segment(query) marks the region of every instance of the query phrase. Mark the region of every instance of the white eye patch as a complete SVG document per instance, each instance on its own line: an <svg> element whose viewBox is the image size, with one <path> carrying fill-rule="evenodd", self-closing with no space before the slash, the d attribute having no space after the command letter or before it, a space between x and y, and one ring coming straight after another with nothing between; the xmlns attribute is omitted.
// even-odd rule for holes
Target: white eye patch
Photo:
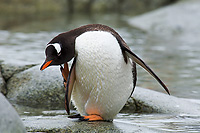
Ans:
<svg viewBox="0 0 200 133"><path fill-rule="evenodd" d="M59 43L55 43L53 44L49 44L47 47L51 45L54 46L54 47L59 55L60 51L61 53L61 47Z"/></svg>

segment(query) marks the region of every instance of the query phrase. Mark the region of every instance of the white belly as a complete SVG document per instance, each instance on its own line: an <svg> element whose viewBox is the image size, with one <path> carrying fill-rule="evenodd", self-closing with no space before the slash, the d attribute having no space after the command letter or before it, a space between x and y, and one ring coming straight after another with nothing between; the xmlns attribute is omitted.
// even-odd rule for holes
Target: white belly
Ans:
<svg viewBox="0 0 200 133"><path fill-rule="evenodd" d="M91 32L87 32L79 36L76 40L75 44L75 48L77 56L76 68L76 80L72 95L72 100L79 112L83 115L93 114L97 114L101 116L106 120L112 120L116 115L122 108L126 102L131 93L133 86L132 66L129 60L127 65L123 57L120 47L115 37L108 32L98 31L93 31Z"/></svg>

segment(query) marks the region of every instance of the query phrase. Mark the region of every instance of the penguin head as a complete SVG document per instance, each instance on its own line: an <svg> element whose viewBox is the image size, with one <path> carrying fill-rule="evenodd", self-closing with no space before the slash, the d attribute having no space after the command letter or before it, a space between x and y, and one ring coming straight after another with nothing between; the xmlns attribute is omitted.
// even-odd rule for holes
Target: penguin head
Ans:
<svg viewBox="0 0 200 133"><path fill-rule="evenodd" d="M40 69L41 70L43 70L49 66L56 65L60 65L65 63L71 60L75 55L75 47L73 42L71 38L69 38L69 40L67 36L62 37L64 36L61 34L57 36L48 43L45 50L46 58L43 64Z"/></svg>

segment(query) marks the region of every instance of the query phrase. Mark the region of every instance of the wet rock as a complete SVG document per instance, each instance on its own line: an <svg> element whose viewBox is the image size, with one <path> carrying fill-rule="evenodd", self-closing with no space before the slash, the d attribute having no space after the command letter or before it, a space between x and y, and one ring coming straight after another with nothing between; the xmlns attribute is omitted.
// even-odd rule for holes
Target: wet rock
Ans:
<svg viewBox="0 0 200 133"><path fill-rule="evenodd" d="M179 120L183 125L183 117L186 118L194 119L194 123L197 124L195 121L199 119L200 105L197 101L179 98L162 93L138 87L136 87L135 91L132 96L134 96L127 101L127 107L122 110L122 112L127 109L133 108L127 113L119 113L116 118L113 122L81 122L77 120L72 120L67 118L66 111L64 110L40 111L40 113L35 116L27 116L23 115L22 119L26 127L27 131L34 132L93 132L160 132L171 131L171 126L166 127L170 129L160 128L155 127L164 125L158 123L168 123L169 126L171 122ZM39 111L33 111L33 109L26 108L26 112L30 114ZM134 115L135 111L145 114L138 114ZM77 113L76 111L72 111L72 113ZM154 113L149 115L145 113ZM184 122L186 126L189 123ZM154 122L153 127L151 121ZM23 114L24 110L20 112ZM181 130L186 131L187 129ZM176 125L179 127L181 125Z"/></svg>
<svg viewBox="0 0 200 133"><path fill-rule="evenodd" d="M1 66L0 69L0 92L4 94L5 95L7 91L6 90L6 84L3 77L2 78L1 70Z"/></svg>
<svg viewBox="0 0 200 133"><path fill-rule="evenodd" d="M40 66L36 66L19 73L18 73L14 75L8 80L7 85L8 92L7 96L10 100L21 103L25 103L29 105L29 106L38 105L42 105L47 106L51 104L55 104L59 105L60 102L60 104L64 104L64 95L65 93L64 88L62 82L62 77L60 71L58 67L52 67L47 69L43 71L40 71Z"/></svg>
<svg viewBox="0 0 200 133"><path fill-rule="evenodd" d="M8 64L5 64L3 60L1 63L0 61L0 92L1 92L5 95L7 95L7 92L6 83L8 80L10 78L15 74L25 70L31 67L35 66L35 64L25 65Z"/></svg>
<svg viewBox="0 0 200 133"><path fill-rule="evenodd" d="M148 133L154 132L158 132L157 130L148 128L147 127L139 126L129 123L122 122L116 121L118 120L111 122L81 122L76 120L74 121L67 118L66 117L68 116L63 115L59 115L57 116L39 116L27 117L23 117L22 119L26 127L27 131L34 132L124 132L128 133L139 132L150 132Z"/></svg>
<svg viewBox="0 0 200 133"><path fill-rule="evenodd" d="M3 133L25 133L26 131L24 126L19 116L15 110L2 94L0 92L0 132Z"/></svg>
<svg viewBox="0 0 200 133"><path fill-rule="evenodd" d="M2 75L6 81L10 78L15 74L25 70L32 67L36 65L37 64L23 65L10 64L6 64L2 63L1 65L2 71L1 70L2 74Z"/></svg>
<svg viewBox="0 0 200 133"><path fill-rule="evenodd" d="M123 111L128 112L137 112L136 100L132 97L130 97L127 101L123 108L124 109L120 112L125 112Z"/></svg>
<svg viewBox="0 0 200 133"><path fill-rule="evenodd" d="M178 114L187 114L196 115L200 115L200 105L198 102L194 102L191 100L180 98L179 98L162 93L146 89L138 87L136 87L135 91L132 96L135 100L134 101L136 105L136 111L143 113L141 112L155 113L155 112L159 113Z"/></svg>
<svg viewBox="0 0 200 133"><path fill-rule="evenodd" d="M198 0L194 0L186 1L188 0L183 0L175 4L150 12L138 16L130 19L128 20L129 24L140 28L150 33L150 34L154 34L165 37L165 38L170 39L182 40L185 44L186 42L184 41L195 42L200 42L199 40L200 30L199 32L200 27L199 22L200 24L200 1Z"/></svg>

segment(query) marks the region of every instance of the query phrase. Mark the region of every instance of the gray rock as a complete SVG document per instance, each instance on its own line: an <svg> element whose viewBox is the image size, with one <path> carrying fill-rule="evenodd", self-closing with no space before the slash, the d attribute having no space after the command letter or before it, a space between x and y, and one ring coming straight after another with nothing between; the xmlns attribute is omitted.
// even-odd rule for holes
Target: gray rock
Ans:
<svg viewBox="0 0 200 133"><path fill-rule="evenodd" d="M16 102L25 103L30 105L45 105L56 104L58 105L59 103L64 104L64 95L65 93L64 88L62 82L62 77L60 71L58 67L51 67L43 71L40 71L40 66L36 66L29 69L14 75L8 80L7 85L8 92L7 97L11 100Z"/></svg>
<svg viewBox="0 0 200 133"><path fill-rule="evenodd" d="M130 97L127 101L126 103L121 111L122 112L128 112L132 113L135 112L139 112L138 109L138 105L137 104L138 102L132 97Z"/></svg>
<svg viewBox="0 0 200 133"><path fill-rule="evenodd" d="M137 112L146 112L153 113L158 112L158 113L177 114L185 114L196 115L200 115L200 106L199 102L195 102L191 100L180 98L179 98L162 93L146 89L138 87L136 87L135 91L132 96L136 100L134 100ZM134 111L133 112L134 114Z"/></svg>
<svg viewBox="0 0 200 133"><path fill-rule="evenodd" d="M36 113L36 116L22 116L22 119L28 131L33 132L94 132L158 132L177 131L177 129L181 129L178 131L188 131L187 126L189 125L194 129L191 131L199 131L198 127L192 125L197 125L199 120L200 110L200 102L196 100L191 100L179 98L158 92L138 87L137 86L133 94L134 98L129 99L126 106L133 109L126 113L119 113L116 118L113 122L82 122L75 120L71 120L67 118L66 111L62 110L42 111L39 109L39 114ZM38 110L33 111L33 108L26 108L26 111L28 114L32 114ZM174 122L180 123L182 124L177 124L175 130L173 125L170 124ZM145 113L143 114L134 113L136 108L136 111L142 111L139 113ZM22 114L25 110L23 109L21 112ZM72 113L77 113L76 111L72 111ZM126 109L121 112L127 111ZM152 114L147 114L147 112L150 113Z"/></svg>
<svg viewBox="0 0 200 133"><path fill-rule="evenodd" d="M7 93L6 88L6 84L3 77L2 78L1 70L1 66L0 69L0 92L4 94L5 95Z"/></svg>
<svg viewBox="0 0 200 133"><path fill-rule="evenodd" d="M129 123L118 122L117 120L113 122L81 122L76 120L74 121L67 118L66 117L65 115L58 115L56 116L39 116L27 117L23 117L22 119L27 129L27 131L32 132L111 132L115 133L115 132L119 133L123 132L127 133L140 132L140 133L145 132L151 133L160 132L157 130L148 128L143 126L139 126Z"/></svg>
<svg viewBox="0 0 200 133"><path fill-rule="evenodd" d="M25 133L26 131L24 126L19 116L15 110L2 94L0 92L0 132L3 133Z"/></svg>
<svg viewBox="0 0 200 133"><path fill-rule="evenodd" d="M170 39L174 38L177 40L183 40L186 44L185 40L190 41L190 43L196 42L200 42L199 40L200 30L199 32L200 27L199 22L200 24L200 1L198 0L183 0L175 4L153 11L144 14L130 19L128 20L129 24L140 28L152 34L157 34L155 35L163 36L168 39Z"/></svg>
<svg viewBox="0 0 200 133"><path fill-rule="evenodd" d="M37 64L23 65L9 64L10 63L6 64L3 62L1 65L2 71L2 75L6 81L10 78L15 74L25 70L32 67L36 65Z"/></svg>

